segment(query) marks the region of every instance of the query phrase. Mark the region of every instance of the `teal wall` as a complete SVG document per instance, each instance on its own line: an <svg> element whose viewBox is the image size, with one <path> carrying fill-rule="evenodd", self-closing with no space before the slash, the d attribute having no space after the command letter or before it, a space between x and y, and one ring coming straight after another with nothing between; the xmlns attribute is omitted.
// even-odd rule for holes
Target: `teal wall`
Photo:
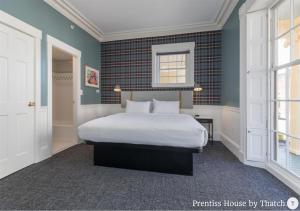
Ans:
<svg viewBox="0 0 300 211"><path fill-rule="evenodd" d="M101 102L101 98L100 93L96 93L96 89L87 87L84 86L84 65L88 64L96 69L100 69L101 63L101 44L82 29L76 26L74 30L71 30L70 25L73 23L56 11L42 0L0 0L0 9L26 22L43 31L41 70L42 68L41 81L42 105L47 105L47 61L46 36L48 34L76 48L82 52L82 56L81 61L82 65L81 72L81 87L83 90L83 95L81 98L81 104L95 104ZM223 44L222 49L222 67L223 71L222 90L222 104L232 106L239 107L239 17L238 13L240 7L245 0L240 0L238 4L225 24L222 31L222 40Z"/></svg>
<svg viewBox="0 0 300 211"><path fill-rule="evenodd" d="M223 40L222 39L223 44L222 49L222 67L223 71L222 90L222 103L228 106L239 107L239 90L240 92L239 83L239 64L240 66L239 57L239 44L240 40L239 33L239 9L241 5L246 1L244 0L239 0L239 1L229 18L225 24L222 30Z"/></svg>
<svg viewBox="0 0 300 211"><path fill-rule="evenodd" d="M41 76L41 84L42 88L41 92L42 96L42 105L47 105L47 60L46 37L48 34L68 44L81 51L82 55L81 62L82 65L81 70L81 87L83 90L83 95L81 98L81 104L93 104L100 103L101 99L100 93L96 93L96 88L89 88L84 86L84 66L87 64L96 69L100 69L101 63L101 50L100 43L80 28L76 26L74 30L71 30L70 25L73 23L63 16L47 4L42 0L0 0L0 9L9 14L43 31L42 46L42 50L41 67L42 71Z"/></svg>

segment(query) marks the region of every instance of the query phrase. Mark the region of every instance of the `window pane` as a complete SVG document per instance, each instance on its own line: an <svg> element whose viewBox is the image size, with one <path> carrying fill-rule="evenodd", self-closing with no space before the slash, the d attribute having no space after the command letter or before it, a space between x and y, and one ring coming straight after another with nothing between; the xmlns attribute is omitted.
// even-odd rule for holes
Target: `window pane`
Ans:
<svg viewBox="0 0 300 211"><path fill-rule="evenodd" d="M288 163L288 169L297 175L300 176L300 139L290 138L289 145Z"/></svg>
<svg viewBox="0 0 300 211"><path fill-rule="evenodd" d="M287 150L288 140L286 135L279 133L274 133L275 139L275 143L274 145L276 146L274 155L273 159L279 163L282 166L286 168L287 160Z"/></svg>
<svg viewBox="0 0 300 211"><path fill-rule="evenodd" d="M176 62L177 60L177 55L169 55L169 62Z"/></svg>
<svg viewBox="0 0 300 211"><path fill-rule="evenodd" d="M276 73L276 80L277 78L276 85L276 99L281 100L300 100L300 65L296 65L294 66L278 70Z"/></svg>
<svg viewBox="0 0 300 211"><path fill-rule="evenodd" d="M277 128L278 131L292 136L300 139L300 102L292 102L280 101L282 102L277 102L277 120L276 124Z"/></svg>
<svg viewBox="0 0 300 211"><path fill-rule="evenodd" d="M299 25L300 23L300 0L294 0L294 26Z"/></svg>
<svg viewBox="0 0 300 211"><path fill-rule="evenodd" d="M290 13L291 15L290 6L290 0L286 0L278 6L277 11L277 37L285 32L287 32L290 28L290 18L291 20Z"/></svg>
<svg viewBox="0 0 300 211"><path fill-rule="evenodd" d="M285 69L281 69L276 72L277 76L276 74L277 83L276 86L277 94L276 99L281 99L279 100L287 99L287 86L286 88L287 78L288 68L283 68Z"/></svg>
<svg viewBox="0 0 300 211"><path fill-rule="evenodd" d="M160 57L160 62L168 62L168 58L169 58L166 54L165 56L163 55L161 56Z"/></svg>
<svg viewBox="0 0 300 211"><path fill-rule="evenodd" d="M300 65L296 65L291 67L290 80L289 84L290 88L290 94L289 98L293 100L300 100Z"/></svg>
<svg viewBox="0 0 300 211"><path fill-rule="evenodd" d="M289 104L289 126L288 131L289 129L289 134L290 134L294 137L300 138L300 103L298 102L292 102L290 103Z"/></svg>
<svg viewBox="0 0 300 211"><path fill-rule="evenodd" d="M177 83L185 83L186 82L185 77L177 77Z"/></svg>
<svg viewBox="0 0 300 211"><path fill-rule="evenodd" d="M298 26L294 31L293 29L292 45L292 52L293 50L292 55L293 55L292 58L293 60L300 59L300 26Z"/></svg>
<svg viewBox="0 0 300 211"><path fill-rule="evenodd" d="M177 76L185 76L186 72L185 69L178 69L177 72Z"/></svg>
<svg viewBox="0 0 300 211"><path fill-rule="evenodd" d="M177 63L177 68L185 68L186 66L186 65L185 61L181 61Z"/></svg>
<svg viewBox="0 0 300 211"><path fill-rule="evenodd" d="M286 102L277 102L277 115L276 126L276 130L281 131L279 132L287 133L287 113Z"/></svg>
<svg viewBox="0 0 300 211"><path fill-rule="evenodd" d="M169 67L170 69L174 69L177 68L178 64L178 62L171 62L170 64L169 62Z"/></svg>
<svg viewBox="0 0 300 211"><path fill-rule="evenodd" d="M163 69L169 69L169 63L167 62L160 62L160 67L161 71Z"/></svg>
<svg viewBox="0 0 300 211"><path fill-rule="evenodd" d="M177 75L177 71L175 70L169 70L169 77L176 77Z"/></svg>
<svg viewBox="0 0 300 211"><path fill-rule="evenodd" d="M160 83L164 84L167 83L168 83L168 77L160 77Z"/></svg>
<svg viewBox="0 0 300 211"><path fill-rule="evenodd" d="M177 61L181 61L185 62L186 59L186 55L184 54L178 54L177 57Z"/></svg>
<svg viewBox="0 0 300 211"><path fill-rule="evenodd" d="M282 65L290 62L290 33L289 33L284 36L278 39L277 42L277 63L278 65Z"/></svg>
<svg viewBox="0 0 300 211"><path fill-rule="evenodd" d="M291 13L290 0L286 0L280 4L277 9L277 36L278 36L289 30L291 26Z"/></svg>
<svg viewBox="0 0 300 211"><path fill-rule="evenodd" d="M298 139L293 138L280 133L274 133L274 140L275 140L274 144L274 148L273 159L279 163L283 167L288 169L297 175L300 176L300 140Z"/></svg>
<svg viewBox="0 0 300 211"><path fill-rule="evenodd" d="M165 70L160 72L160 77L168 77L168 69L166 72Z"/></svg>
<svg viewBox="0 0 300 211"><path fill-rule="evenodd" d="M176 83L177 82L176 77L169 77L168 80L169 83Z"/></svg>
<svg viewBox="0 0 300 211"><path fill-rule="evenodd" d="M186 73L186 59L187 55L185 54L174 54L172 55L161 55L159 56L160 74L160 83L185 83L186 81L186 77L185 79Z"/></svg>

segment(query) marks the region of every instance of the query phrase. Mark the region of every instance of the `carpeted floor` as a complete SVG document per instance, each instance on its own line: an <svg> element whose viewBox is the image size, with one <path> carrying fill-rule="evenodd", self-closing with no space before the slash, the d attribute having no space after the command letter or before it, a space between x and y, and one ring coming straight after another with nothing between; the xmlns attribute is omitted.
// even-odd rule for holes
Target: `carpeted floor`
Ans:
<svg viewBox="0 0 300 211"><path fill-rule="evenodd" d="M213 146L208 146L203 153L194 155L194 176L185 176L130 170L101 167L92 165L93 155L91 146L81 144L64 151L45 161L33 165L5 178L0 180L0 209L226 209L241 209L245 207L223 207L226 200L233 202L244 201L248 204L248 200L257 201L263 200L278 201L282 200L285 202L291 196L299 197L281 182L264 170L243 165L219 142ZM193 200L206 202L206 207L193 207ZM278 207L275 209L286 209L286 207ZM218 207L218 203L222 203L222 207ZM215 206L208 206L208 202Z"/></svg>

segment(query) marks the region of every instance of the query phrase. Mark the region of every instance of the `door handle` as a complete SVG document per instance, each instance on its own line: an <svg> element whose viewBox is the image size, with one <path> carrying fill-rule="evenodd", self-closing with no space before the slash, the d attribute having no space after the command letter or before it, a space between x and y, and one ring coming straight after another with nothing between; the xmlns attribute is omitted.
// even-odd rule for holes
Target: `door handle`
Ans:
<svg viewBox="0 0 300 211"><path fill-rule="evenodd" d="M28 107L34 107L35 106L35 102L29 102L28 105Z"/></svg>

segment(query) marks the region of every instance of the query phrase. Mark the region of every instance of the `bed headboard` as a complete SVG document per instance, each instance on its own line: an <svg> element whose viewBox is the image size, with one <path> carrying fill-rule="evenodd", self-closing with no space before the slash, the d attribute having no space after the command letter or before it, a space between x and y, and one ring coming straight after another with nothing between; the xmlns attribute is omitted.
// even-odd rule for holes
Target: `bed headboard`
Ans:
<svg viewBox="0 0 300 211"><path fill-rule="evenodd" d="M131 91L122 91L121 94L121 105L123 108L126 107L126 100L141 101L152 101L152 99L154 99L166 101L180 101L180 108L189 109L193 108L193 91Z"/></svg>

